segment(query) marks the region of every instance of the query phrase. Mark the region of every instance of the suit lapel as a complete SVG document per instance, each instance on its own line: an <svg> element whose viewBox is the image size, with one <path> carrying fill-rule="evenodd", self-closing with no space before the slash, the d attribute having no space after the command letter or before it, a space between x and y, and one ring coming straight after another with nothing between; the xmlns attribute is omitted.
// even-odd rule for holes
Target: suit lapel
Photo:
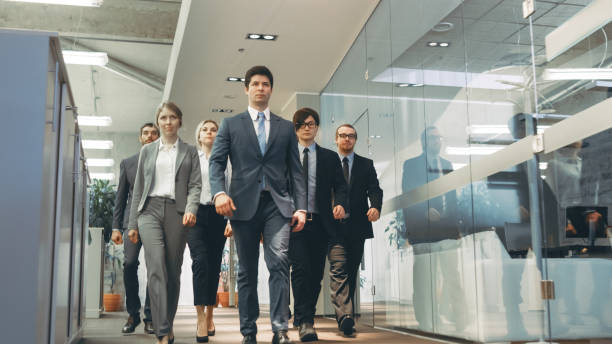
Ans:
<svg viewBox="0 0 612 344"><path fill-rule="evenodd" d="M145 183L146 190L143 191L147 192L144 194L148 194L151 185L155 175L155 167L159 149L159 145L161 144L161 139L159 139L152 143L150 147L152 151L150 156L148 158L144 163L145 167L145 177L148 182L149 183Z"/></svg>
<svg viewBox="0 0 612 344"><path fill-rule="evenodd" d="M241 121L242 122L244 131L247 135L248 136L248 140L251 141L249 145L251 147L257 147L256 151L259 152L259 143L257 139L257 135L254 128L253 121L248 111L240 115Z"/></svg>
<svg viewBox="0 0 612 344"><path fill-rule="evenodd" d="M269 149L272 145L278 134L280 123L280 118L272 113L270 113L270 130L269 135L266 146L266 151L264 155L268 153Z"/></svg>
<svg viewBox="0 0 612 344"><path fill-rule="evenodd" d="M175 167L175 177L177 174L179 169L182 162L186 155L187 147L185 143L179 138L178 140L177 147L177 155Z"/></svg>

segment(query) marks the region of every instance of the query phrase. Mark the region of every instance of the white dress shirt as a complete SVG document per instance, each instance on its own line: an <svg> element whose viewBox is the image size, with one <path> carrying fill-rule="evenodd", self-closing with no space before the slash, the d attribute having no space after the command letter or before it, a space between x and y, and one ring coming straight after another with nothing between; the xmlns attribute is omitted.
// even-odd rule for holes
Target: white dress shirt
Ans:
<svg viewBox="0 0 612 344"><path fill-rule="evenodd" d="M204 151L198 151L201 170L202 182L202 187L201 192L200 203L204 205L211 203L212 199L210 184L209 179L209 160Z"/></svg>
<svg viewBox="0 0 612 344"><path fill-rule="evenodd" d="M155 173L153 181L153 187L149 196L154 197L163 197L173 199L175 199L175 170L177 155L178 137L174 144L170 145L165 145L161 138L159 140L159 150L155 165Z"/></svg>
<svg viewBox="0 0 612 344"><path fill-rule="evenodd" d="M270 131L270 110L271 109L267 108L263 111L260 111L253 108L249 106L248 109L249 114L252 119L252 121L255 131L256 135L258 133L258 129L259 123L258 115L259 111L264 113L265 121L264 120L266 142L267 144L268 140Z"/></svg>

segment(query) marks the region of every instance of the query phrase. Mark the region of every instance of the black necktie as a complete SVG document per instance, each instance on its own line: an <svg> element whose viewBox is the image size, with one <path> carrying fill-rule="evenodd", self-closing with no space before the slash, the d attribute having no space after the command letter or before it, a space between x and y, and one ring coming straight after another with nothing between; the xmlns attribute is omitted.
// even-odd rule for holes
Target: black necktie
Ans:
<svg viewBox="0 0 612 344"><path fill-rule="evenodd" d="M345 157L342 159L343 171L344 177L348 185L349 183L350 185L349 174L349 170L348 159L349 158Z"/></svg>
<svg viewBox="0 0 612 344"><path fill-rule="evenodd" d="M308 203L308 188L309 174L308 176L309 169L308 171L309 163L309 149L307 146L303 151L303 160L302 162L305 181L305 185L306 197L307 205Z"/></svg>

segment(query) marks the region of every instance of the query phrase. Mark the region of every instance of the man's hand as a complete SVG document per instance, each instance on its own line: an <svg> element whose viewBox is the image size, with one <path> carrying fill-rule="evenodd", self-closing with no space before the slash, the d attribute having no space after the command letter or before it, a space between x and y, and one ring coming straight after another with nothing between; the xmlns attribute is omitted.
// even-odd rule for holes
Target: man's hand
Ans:
<svg viewBox="0 0 612 344"><path fill-rule="evenodd" d="M226 194L220 194L215 198L215 202L216 212L220 215L224 216L229 217L233 216L233 211L237 210L236 209L232 199Z"/></svg>
<svg viewBox="0 0 612 344"><path fill-rule="evenodd" d="M111 240L117 245L119 245L123 243L122 234L119 230L114 229L112 232L111 236Z"/></svg>
<svg viewBox="0 0 612 344"><path fill-rule="evenodd" d="M233 235L233 231L230 223L228 222L225 228L224 235L227 238L231 237Z"/></svg>
<svg viewBox="0 0 612 344"><path fill-rule="evenodd" d="M139 236L138 231L137 229L130 229L128 232L128 237L130 241L134 244L137 244L139 240Z"/></svg>
<svg viewBox="0 0 612 344"><path fill-rule="evenodd" d="M193 213L187 212L185 212L183 218L183 226L187 227L191 227L195 225L196 221L196 217Z"/></svg>
<svg viewBox="0 0 612 344"><path fill-rule="evenodd" d="M345 214L344 208L340 205L338 205L334 207L333 212L334 219L339 220L344 218Z"/></svg>
<svg viewBox="0 0 612 344"><path fill-rule="evenodd" d="M306 221L306 214L302 211L296 211L293 215L290 224L292 228L292 232L298 232L302 230Z"/></svg>
<svg viewBox="0 0 612 344"><path fill-rule="evenodd" d="M374 222L378 220L380 216L380 215L379 211L375 208L370 208L367 213L368 219L370 222Z"/></svg>

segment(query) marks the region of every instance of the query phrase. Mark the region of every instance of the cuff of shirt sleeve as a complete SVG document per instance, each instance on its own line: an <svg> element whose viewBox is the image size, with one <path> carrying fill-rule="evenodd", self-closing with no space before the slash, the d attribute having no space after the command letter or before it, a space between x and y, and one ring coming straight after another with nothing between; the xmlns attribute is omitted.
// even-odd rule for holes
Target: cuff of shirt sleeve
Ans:
<svg viewBox="0 0 612 344"><path fill-rule="evenodd" d="M213 203L213 205L215 201L218 196L222 194L226 194L226 192L222 191L221 191L217 193L213 196L212 201Z"/></svg>

